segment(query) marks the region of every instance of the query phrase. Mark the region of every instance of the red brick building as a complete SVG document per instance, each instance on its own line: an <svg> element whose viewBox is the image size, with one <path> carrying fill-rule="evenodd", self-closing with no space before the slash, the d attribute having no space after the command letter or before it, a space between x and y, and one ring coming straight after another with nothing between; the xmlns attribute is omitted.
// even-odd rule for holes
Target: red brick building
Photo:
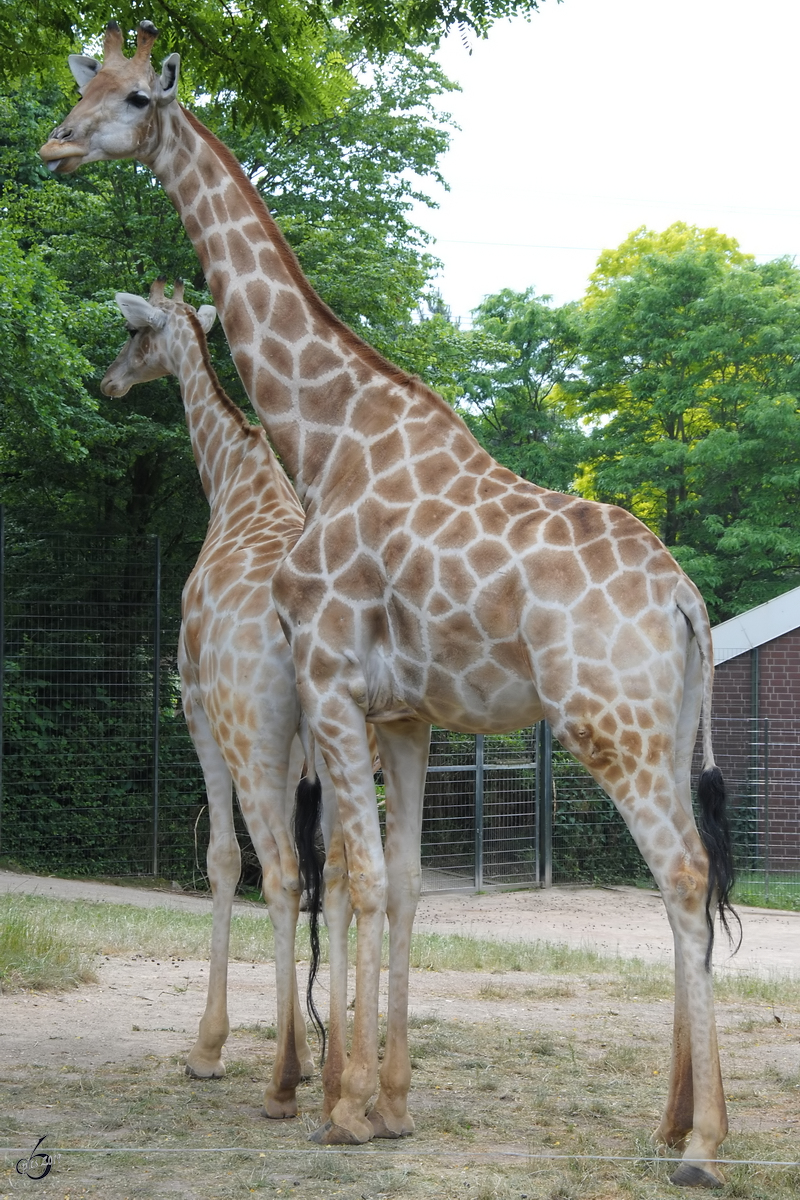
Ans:
<svg viewBox="0 0 800 1200"><path fill-rule="evenodd" d="M742 869L758 870L785 877L800 874L800 586L712 629L716 667L713 709L714 754L725 775L731 803L735 839Z"/></svg>

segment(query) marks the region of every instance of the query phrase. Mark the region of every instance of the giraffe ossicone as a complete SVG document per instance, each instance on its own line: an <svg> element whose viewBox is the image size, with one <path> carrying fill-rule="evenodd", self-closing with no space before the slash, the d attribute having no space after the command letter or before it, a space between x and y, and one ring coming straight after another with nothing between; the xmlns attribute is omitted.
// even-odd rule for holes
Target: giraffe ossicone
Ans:
<svg viewBox="0 0 800 1200"><path fill-rule="evenodd" d="M555 735L588 769L618 806L660 887L675 938L676 996L672 1068L659 1139L685 1149L674 1182L718 1187L723 1179L715 1158L728 1129L707 956L714 907L724 916L732 880L730 850L720 806L722 782L711 745L712 643L703 597L654 535L627 511L538 488L493 461L443 399L381 357L335 317L314 292L257 193L230 152L173 98L178 66L173 55L159 78L138 59L121 59L115 33L110 57L84 85L83 97L40 152L56 172L71 171L85 161L135 155L162 180L196 249L245 387L307 510L304 531L273 576L273 598L291 645L301 703L330 772L342 825L351 900L358 924L356 1011L350 1057L338 1080L325 1080L330 1119L317 1134L321 1141L357 1142L410 1132L407 1032L408 949L420 879L419 848L422 791L430 723L468 732L504 731L547 717ZM366 1113L377 1082L377 1017L381 938L387 912L392 950L387 1041L377 1101ZM387 789L387 847L382 849L364 720L375 721ZM705 826L701 839L692 812L690 765L702 710L704 763L698 790Z"/></svg>

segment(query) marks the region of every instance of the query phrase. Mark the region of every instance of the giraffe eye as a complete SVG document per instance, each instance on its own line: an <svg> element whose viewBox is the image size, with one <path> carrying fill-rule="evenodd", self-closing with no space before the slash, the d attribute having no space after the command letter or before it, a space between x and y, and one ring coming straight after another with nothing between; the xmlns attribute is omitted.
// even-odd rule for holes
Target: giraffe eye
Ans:
<svg viewBox="0 0 800 1200"><path fill-rule="evenodd" d="M151 98L142 92L136 91L128 95L125 102L135 107L141 109L148 106Z"/></svg>

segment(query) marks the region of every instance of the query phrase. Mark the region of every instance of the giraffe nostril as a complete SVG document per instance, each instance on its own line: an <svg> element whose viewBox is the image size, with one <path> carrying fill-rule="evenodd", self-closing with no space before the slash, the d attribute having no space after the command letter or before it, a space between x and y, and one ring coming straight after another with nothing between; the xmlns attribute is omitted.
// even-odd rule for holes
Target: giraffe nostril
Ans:
<svg viewBox="0 0 800 1200"><path fill-rule="evenodd" d="M73 133L72 128L56 127L51 134L51 139L55 139L63 141L70 139Z"/></svg>

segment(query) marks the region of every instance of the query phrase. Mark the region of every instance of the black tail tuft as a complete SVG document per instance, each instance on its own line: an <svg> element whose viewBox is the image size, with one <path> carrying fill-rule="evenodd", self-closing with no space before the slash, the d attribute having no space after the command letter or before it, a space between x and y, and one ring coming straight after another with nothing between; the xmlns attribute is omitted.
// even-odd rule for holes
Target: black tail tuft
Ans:
<svg viewBox="0 0 800 1200"><path fill-rule="evenodd" d="M294 835L302 884L306 890L311 958L306 995L307 1009L321 1041L321 1062L325 1062L326 1040L325 1027L313 1001L313 987L317 976L320 959L319 928L323 883L322 866L317 847L317 835L321 813L321 784L318 775L313 782L306 777L301 778L296 791L294 819Z"/></svg>
<svg viewBox="0 0 800 1200"><path fill-rule="evenodd" d="M737 923L739 935L734 953L740 948L742 937L741 921L729 901L734 882L734 869L724 781L720 769L715 766L702 772L698 786L698 798L700 810L699 833L709 858L709 872L706 902L706 917L709 930L709 938L706 956L706 970L710 969L714 938L714 914L712 904L714 898L721 923L732 944L733 937L729 923L729 916Z"/></svg>

